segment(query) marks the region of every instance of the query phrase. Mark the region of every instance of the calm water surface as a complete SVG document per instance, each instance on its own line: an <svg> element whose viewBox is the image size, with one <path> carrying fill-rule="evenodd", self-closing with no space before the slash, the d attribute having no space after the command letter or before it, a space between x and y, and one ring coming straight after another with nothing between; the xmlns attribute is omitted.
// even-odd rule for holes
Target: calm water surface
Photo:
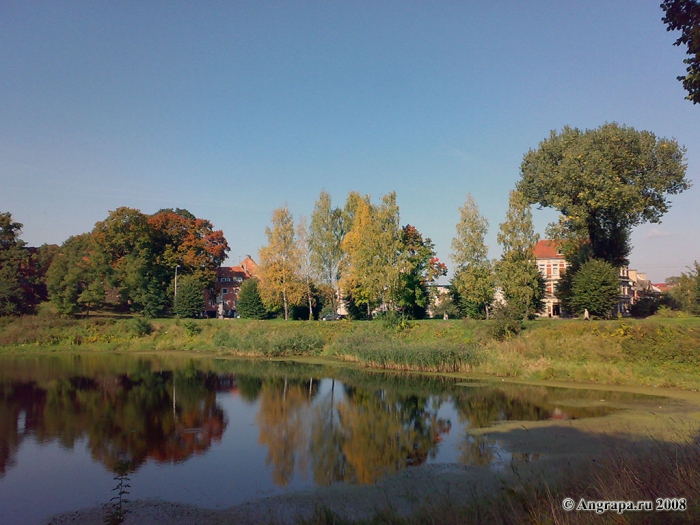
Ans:
<svg viewBox="0 0 700 525"><path fill-rule="evenodd" d="M425 463L502 466L510 461L533 459L529 457L512 457L495 441L471 435L469 429L488 427L499 421L565 419L602 416L612 411L609 401L634 402L635 394L488 383L473 383L442 378L366 372L290 363L124 356L35 356L18 358L0 358L0 524L36 524L57 513L107 503L117 517L124 499L155 498L213 508L222 508L269 495L339 483L371 484L388 474Z"/></svg>

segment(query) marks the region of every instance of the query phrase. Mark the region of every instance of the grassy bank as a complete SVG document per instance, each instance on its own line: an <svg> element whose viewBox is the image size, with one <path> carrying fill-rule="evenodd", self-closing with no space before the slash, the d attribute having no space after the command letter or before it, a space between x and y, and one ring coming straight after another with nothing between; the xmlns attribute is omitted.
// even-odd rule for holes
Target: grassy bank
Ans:
<svg viewBox="0 0 700 525"><path fill-rule="evenodd" d="M274 358L314 356L357 363L368 367L429 372L470 373L527 380L554 380L627 385L661 386L700 389L700 318L598 321L558 320L538 320L527 323L524 332L504 341L492 339L491 321L431 320L396 325L380 322L302 322L230 320L153 320L117 318L66 319L50 315L0 319L0 353L43 352L182 352Z"/></svg>

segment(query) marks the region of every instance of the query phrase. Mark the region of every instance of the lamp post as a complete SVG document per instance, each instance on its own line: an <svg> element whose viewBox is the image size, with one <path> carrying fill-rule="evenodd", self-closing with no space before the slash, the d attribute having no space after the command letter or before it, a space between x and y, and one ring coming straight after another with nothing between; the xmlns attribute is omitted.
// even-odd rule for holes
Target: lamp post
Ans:
<svg viewBox="0 0 700 525"><path fill-rule="evenodd" d="M180 265L176 265L175 269L174 288L174 303L176 303L177 297L177 286L178 270L180 267Z"/></svg>

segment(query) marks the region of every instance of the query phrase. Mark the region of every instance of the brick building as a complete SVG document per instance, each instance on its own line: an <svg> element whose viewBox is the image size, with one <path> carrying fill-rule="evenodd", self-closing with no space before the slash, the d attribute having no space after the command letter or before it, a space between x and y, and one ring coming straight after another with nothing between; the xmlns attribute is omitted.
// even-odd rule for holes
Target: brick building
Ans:
<svg viewBox="0 0 700 525"><path fill-rule="evenodd" d="M211 297L208 291L205 291L205 312L208 317L215 317L219 316L228 317L236 317L238 294L243 281L257 276L258 272L258 265L248 254L245 259L238 266L224 267L218 267L215 285L216 293L216 297Z"/></svg>

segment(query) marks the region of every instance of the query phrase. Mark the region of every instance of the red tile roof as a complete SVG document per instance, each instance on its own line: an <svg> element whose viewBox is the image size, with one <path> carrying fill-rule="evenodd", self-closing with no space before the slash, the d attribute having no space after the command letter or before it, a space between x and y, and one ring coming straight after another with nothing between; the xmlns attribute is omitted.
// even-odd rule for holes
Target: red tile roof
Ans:
<svg viewBox="0 0 700 525"><path fill-rule="evenodd" d="M564 259L564 256L558 252L557 246L555 242L550 240L540 240L534 248L534 252L537 259Z"/></svg>

